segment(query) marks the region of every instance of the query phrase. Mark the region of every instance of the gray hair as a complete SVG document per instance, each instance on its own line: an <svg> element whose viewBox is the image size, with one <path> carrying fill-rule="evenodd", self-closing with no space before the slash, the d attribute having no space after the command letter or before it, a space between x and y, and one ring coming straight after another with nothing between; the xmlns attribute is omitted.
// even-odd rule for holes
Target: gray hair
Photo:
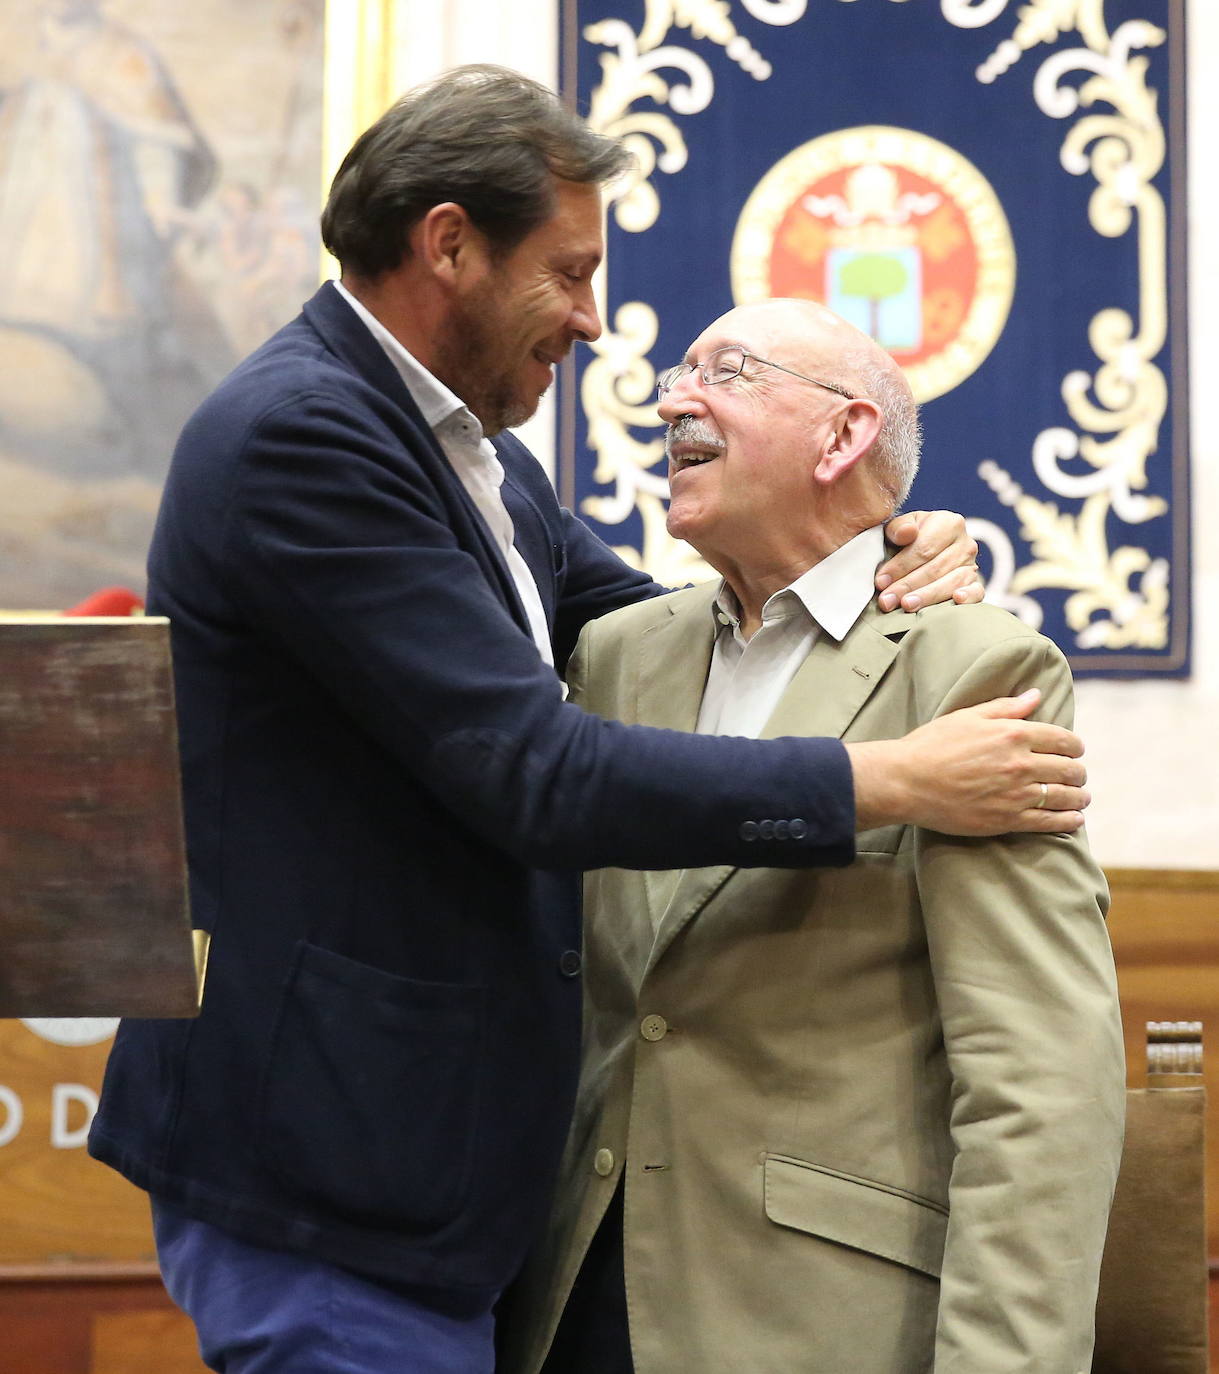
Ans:
<svg viewBox="0 0 1219 1374"><path fill-rule="evenodd" d="M371 279L397 267L409 252L408 233L432 206L450 201L462 206L499 255L508 252L555 212L555 179L586 184L605 184L630 167L632 156L613 140L594 132L551 91L519 73L489 63L459 67L406 94L357 139L336 173L321 220L322 241L343 266Z"/></svg>
<svg viewBox="0 0 1219 1374"><path fill-rule="evenodd" d="M908 495L919 466L922 438L918 409L903 379L892 370L868 358L861 361L856 371L856 383L848 389L874 400L883 412L882 427L867 457L870 470L881 489L892 499L894 511L899 509Z"/></svg>

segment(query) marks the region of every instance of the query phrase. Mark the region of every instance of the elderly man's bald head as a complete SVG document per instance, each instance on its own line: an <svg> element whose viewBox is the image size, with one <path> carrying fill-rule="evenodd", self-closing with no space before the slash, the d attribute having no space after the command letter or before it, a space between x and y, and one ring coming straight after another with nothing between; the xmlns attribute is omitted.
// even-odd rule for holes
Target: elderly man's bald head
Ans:
<svg viewBox="0 0 1219 1374"><path fill-rule="evenodd" d="M734 584L788 576L783 585L856 534L886 519L905 496L918 462L917 411L907 383L893 360L864 334L826 308L806 300L775 300L734 309L711 324L691 345L684 364L661 375L661 415L668 423L670 502L666 524L670 534L689 543Z"/></svg>
<svg viewBox="0 0 1219 1374"><path fill-rule="evenodd" d="M829 383L856 397L867 397L878 403L884 422L867 458L869 470L897 509L905 499L918 469L921 440L916 404L905 375L889 353L861 330L819 302L796 298L777 298L734 308L715 321L703 335L720 334L727 338L749 338L760 355L822 383Z"/></svg>

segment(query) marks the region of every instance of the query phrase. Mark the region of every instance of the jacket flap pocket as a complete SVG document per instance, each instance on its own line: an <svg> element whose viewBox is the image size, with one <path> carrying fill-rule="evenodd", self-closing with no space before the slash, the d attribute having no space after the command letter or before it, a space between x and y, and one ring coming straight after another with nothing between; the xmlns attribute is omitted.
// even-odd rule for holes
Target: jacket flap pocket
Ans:
<svg viewBox="0 0 1219 1374"><path fill-rule="evenodd" d="M947 1214L936 1205L904 1192L782 1156L768 1156L765 1163L765 1208L768 1217L777 1224L801 1230L836 1243L862 1250L936 1277L940 1275L947 1228Z"/></svg>

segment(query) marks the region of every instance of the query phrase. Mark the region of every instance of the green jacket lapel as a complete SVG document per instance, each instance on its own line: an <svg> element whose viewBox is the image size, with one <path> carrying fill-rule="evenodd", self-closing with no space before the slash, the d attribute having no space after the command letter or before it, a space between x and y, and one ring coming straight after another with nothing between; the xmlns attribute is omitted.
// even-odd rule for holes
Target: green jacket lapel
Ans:
<svg viewBox="0 0 1219 1374"><path fill-rule="evenodd" d="M762 731L762 738L776 738L786 735L841 738L883 678L898 651L898 642L912 618L905 612L881 613L872 601L840 643L822 631Z"/></svg>
<svg viewBox="0 0 1219 1374"><path fill-rule="evenodd" d="M640 636L638 684L635 720L651 726L691 732L695 730L715 638L716 623L712 609L718 582L665 600L668 613ZM658 927L681 875L681 870L645 871L643 881L654 929Z"/></svg>
<svg viewBox="0 0 1219 1374"><path fill-rule="evenodd" d="M841 643L822 632L780 700L762 733L762 738L777 738L786 735L841 738L886 674L899 650L900 638L914 621L910 614L900 611L882 613L873 599ZM653 919L660 915L657 937L648 966L649 972L687 922L695 917L739 870L731 865L681 872L664 887L649 887L650 898L668 897L662 916L654 908ZM682 677L682 663L667 665L665 678ZM657 722L641 711L640 720L653 725ZM700 696L705 670L698 683Z"/></svg>
<svg viewBox="0 0 1219 1374"><path fill-rule="evenodd" d="M637 651L639 655L638 688L635 720L650 726L694 732L715 639L716 625L712 608L719 583L712 583L662 600L667 612L640 637Z"/></svg>

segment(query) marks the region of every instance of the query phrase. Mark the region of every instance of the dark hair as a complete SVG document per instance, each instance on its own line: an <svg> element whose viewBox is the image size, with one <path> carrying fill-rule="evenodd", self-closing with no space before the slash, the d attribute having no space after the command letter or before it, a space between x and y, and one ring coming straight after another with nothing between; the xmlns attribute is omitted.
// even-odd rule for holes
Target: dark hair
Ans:
<svg viewBox="0 0 1219 1374"><path fill-rule="evenodd" d="M321 220L322 240L339 262L362 276L375 277L398 266L409 251L409 230L435 205L449 201L460 204L499 254L508 251L555 212L554 179L600 185L626 170L632 158L617 142L594 132L547 88L520 74L493 64L461 66L406 94L357 139L336 173Z"/></svg>

